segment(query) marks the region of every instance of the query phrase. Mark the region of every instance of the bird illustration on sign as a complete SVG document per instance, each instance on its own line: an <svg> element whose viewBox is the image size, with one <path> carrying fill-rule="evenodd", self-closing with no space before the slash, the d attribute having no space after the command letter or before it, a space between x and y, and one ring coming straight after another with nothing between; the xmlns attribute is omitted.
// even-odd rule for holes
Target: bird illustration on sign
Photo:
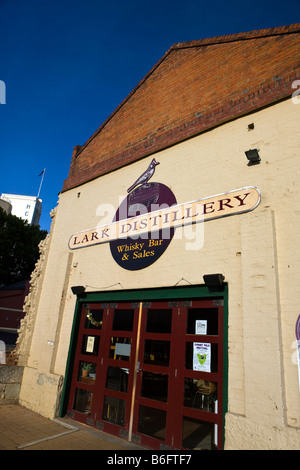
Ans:
<svg viewBox="0 0 300 470"><path fill-rule="evenodd" d="M139 185L141 185L146 184L153 175L155 171L155 168L159 163L160 162L156 162L155 158L153 158L150 164L145 172L136 180L134 184L127 189L128 194L129 193L135 188Z"/></svg>

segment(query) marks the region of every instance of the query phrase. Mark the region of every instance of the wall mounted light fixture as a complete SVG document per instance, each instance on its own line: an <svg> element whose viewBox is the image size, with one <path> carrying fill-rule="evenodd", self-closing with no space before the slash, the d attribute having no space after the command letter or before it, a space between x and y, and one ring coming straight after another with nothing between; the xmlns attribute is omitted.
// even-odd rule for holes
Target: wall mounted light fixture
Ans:
<svg viewBox="0 0 300 470"><path fill-rule="evenodd" d="M251 149L247 151L245 151L245 153L248 160L249 160L248 165L249 166L255 165L260 163L261 159L258 152L260 151L257 149Z"/></svg>
<svg viewBox="0 0 300 470"><path fill-rule="evenodd" d="M204 275L203 277L205 285L209 288L219 288L223 286L224 281L225 277L222 274L218 273L219 274L214 274Z"/></svg>
<svg viewBox="0 0 300 470"><path fill-rule="evenodd" d="M76 295L82 295L85 291L85 287L83 286L72 286L71 289L73 294Z"/></svg>

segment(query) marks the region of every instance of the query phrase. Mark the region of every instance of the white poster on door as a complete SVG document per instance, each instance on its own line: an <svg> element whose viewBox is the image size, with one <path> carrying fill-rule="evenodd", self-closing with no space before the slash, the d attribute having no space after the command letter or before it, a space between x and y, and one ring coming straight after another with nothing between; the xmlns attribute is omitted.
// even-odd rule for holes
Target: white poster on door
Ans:
<svg viewBox="0 0 300 470"><path fill-rule="evenodd" d="M200 343L196 342L198 343L193 343L193 370L201 371L206 372L211 372L211 344L209 343Z"/></svg>
<svg viewBox="0 0 300 470"><path fill-rule="evenodd" d="M88 336L87 339L86 348L86 352L91 353L93 353L94 349L95 337L93 336Z"/></svg>
<svg viewBox="0 0 300 470"><path fill-rule="evenodd" d="M198 334L206 335L207 333L207 320L196 320L195 327L195 333Z"/></svg>

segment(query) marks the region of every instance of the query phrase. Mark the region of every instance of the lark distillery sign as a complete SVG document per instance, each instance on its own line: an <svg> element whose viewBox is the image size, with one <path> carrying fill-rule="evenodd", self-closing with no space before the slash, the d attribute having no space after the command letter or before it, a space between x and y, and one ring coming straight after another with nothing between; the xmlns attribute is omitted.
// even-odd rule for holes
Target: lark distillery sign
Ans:
<svg viewBox="0 0 300 470"><path fill-rule="evenodd" d="M121 203L111 223L106 225L89 229L73 234L69 241L69 248L73 250L98 244L109 243L112 256L119 265L128 270L136 270L144 268L150 265L162 255L172 240L176 228L251 211L257 207L260 201L260 193L257 188L250 186L190 202L181 204L177 204L176 198L170 188L160 183L148 183L158 163L153 159L147 170L128 190L128 195Z"/></svg>

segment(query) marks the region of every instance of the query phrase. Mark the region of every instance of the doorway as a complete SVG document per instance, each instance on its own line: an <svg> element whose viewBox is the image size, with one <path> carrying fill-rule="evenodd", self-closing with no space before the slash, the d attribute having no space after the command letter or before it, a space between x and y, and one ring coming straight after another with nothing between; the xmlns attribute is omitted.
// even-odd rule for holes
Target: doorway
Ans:
<svg viewBox="0 0 300 470"><path fill-rule="evenodd" d="M223 316L223 299L161 300L131 302L80 302L80 318L67 411L68 415L77 420L112 434L153 449L223 449Z"/></svg>

